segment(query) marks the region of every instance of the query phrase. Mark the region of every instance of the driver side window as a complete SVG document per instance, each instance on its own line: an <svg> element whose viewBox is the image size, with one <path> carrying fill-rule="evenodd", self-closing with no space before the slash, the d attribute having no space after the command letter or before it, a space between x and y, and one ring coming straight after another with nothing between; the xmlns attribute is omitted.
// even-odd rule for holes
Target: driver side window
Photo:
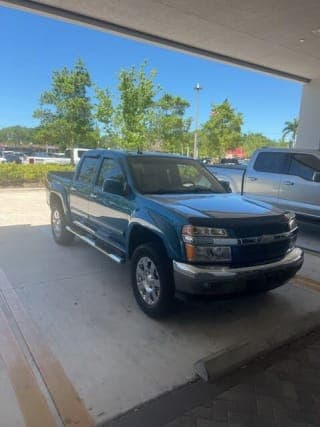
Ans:
<svg viewBox="0 0 320 427"><path fill-rule="evenodd" d="M122 180L124 179L122 171L118 163L113 159L109 158L105 158L102 163L99 174L97 179L96 186L99 187L102 191L103 187L103 184L106 179L117 179Z"/></svg>

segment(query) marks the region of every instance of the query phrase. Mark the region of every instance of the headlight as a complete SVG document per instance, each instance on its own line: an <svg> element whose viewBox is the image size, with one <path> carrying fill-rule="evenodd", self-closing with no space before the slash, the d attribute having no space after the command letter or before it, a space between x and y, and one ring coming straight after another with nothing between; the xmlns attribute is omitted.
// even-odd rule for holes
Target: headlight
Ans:
<svg viewBox="0 0 320 427"><path fill-rule="evenodd" d="M186 243L194 243L199 242L208 243L212 242L212 237L227 237L228 235L227 231L223 228L201 227L189 225L183 227L182 233L183 239Z"/></svg>
<svg viewBox="0 0 320 427"><path fill-rule="evenodd" d="M197 262L228 262L232 259L230 246L227 246L228 242L228 231L222 228L202 227L188 225L183 227L182 233L182 237L185 244L185 250L188 261ZM219 242L219 245L215 244L215 240ZM224 246L224 240L225 238L225 245Z"/></svg>

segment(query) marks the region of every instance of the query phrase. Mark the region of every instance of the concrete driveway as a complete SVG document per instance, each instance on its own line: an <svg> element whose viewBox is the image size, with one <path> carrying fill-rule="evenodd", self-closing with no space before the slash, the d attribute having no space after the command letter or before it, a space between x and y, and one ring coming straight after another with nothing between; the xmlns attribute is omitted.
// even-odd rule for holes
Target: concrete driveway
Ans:
<svg viewBox="0 0 320 427"><path fill-rule="evenodd" d="M320 323L320 294L317 290L317 273L319 269L319 257L308 255L308 267L300 273L300 279L268 294L213 302L205 304L179 304L177 312L172 318L159 322L147 318L137 307L130 288L128 266L116 265L95 250L79 242L70 247L60 247L52 241L49 224L49 214L43 190L0 190L0 320L3 339L0 343L0 389L4 391L0 403L1 427L38 426L30 416L30 407L42 407L43 419L52 417L52 425L70 425L87 426L99 424L167 391L194 379L194 362L216 353L220 356L245 343L252 345L263 342L267 348L304 331ZM31 387L35 394L32 403L20 391L22 386ZM14 360L9 356L13 352L21 357ZM24 374L17 377L17 369Z"/></svg>

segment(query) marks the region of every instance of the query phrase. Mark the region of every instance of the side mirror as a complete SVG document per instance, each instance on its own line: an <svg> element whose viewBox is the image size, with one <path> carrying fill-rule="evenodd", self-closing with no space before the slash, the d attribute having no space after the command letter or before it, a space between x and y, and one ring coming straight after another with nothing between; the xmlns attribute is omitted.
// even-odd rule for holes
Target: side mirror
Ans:
<svg viewBox="0 0 320 427"><path fill-rule="evenodd" d="M103 184L103 192L111 193L113 194L124 195L125 191L124 190L124 185L122 181L117 179L106 179Z"/></svg>
<svg viewBox="0 0 320 427"><path fill-rule="evenodd" d="M313 181L319 183L320 183L320 172L314 172L313 177Z"/></svg>
<svg viewBox="0 0 320 427"><path fill-rule="evenodd" d="M219 181L220 183L227 193L231 193L232 191L231 186L230 188L230 183L228 181L220 180Z"/></svg>

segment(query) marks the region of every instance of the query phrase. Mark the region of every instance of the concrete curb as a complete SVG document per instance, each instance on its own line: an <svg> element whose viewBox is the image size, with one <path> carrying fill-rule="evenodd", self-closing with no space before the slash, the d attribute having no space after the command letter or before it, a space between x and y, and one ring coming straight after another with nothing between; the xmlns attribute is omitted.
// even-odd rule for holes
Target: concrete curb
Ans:
<svg viewBox="0 0 320 427"><path fill-rule="evenodd" d="M311 254L312 255L319 256L320 254L320 250L317 250L305 247L300 245L299 247L302 249L306 252Z"/></svg>
<svg viewBox="0 0 320 427"><path fill-rule="evenodd" d="M211 381L220 377L228 372L244 365L258 356L271 351L301 336L305 335L312 330L320 326L320 312L314 312L307 315L299 320L298 324L288 324L286 328L275 328L271 335L257 337L251 341L240 342L232 346L216 352L198 361L194 365L194 369L197 375L205 381Z"/></svg>
<svg viewBox="0 0 320 427"><path fill-rule="evenodd" d="M47 188L43 186L39 187L0 187L0 192L9 191L13 191L11 192L18 191L31 191L44 190Z"/></svg>

